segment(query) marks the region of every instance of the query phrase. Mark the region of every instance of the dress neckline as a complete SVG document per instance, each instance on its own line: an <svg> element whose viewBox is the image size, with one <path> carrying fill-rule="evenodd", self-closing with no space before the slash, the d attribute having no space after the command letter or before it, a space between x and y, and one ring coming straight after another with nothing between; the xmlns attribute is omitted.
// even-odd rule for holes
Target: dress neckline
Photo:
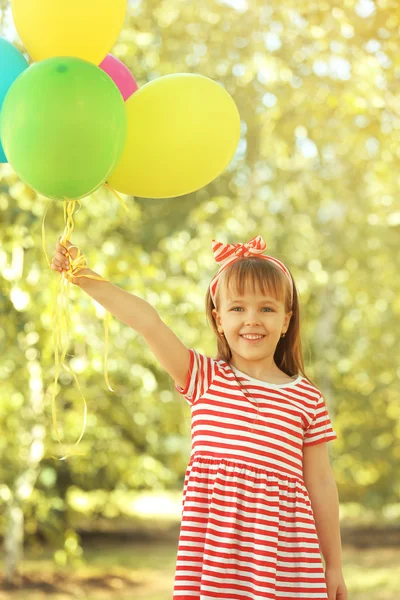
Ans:
<svg viewBox="0 0 400 600"><path fill-rule="evenodd" d="M272 383L262 380L257 379L241 371L232 365L229 365L232 370L236 373L252 381L259 383L264 384L270 387L279 388L293 387L295 385L302 379L302 375L293 376L292 381L290 382L280 384Z"/></svg>

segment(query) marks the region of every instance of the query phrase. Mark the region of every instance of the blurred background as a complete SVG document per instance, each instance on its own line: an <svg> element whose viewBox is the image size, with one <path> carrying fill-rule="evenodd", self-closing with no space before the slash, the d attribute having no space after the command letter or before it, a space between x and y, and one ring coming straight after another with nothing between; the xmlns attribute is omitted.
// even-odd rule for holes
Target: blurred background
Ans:
<svg viewBox="0 0 400 600"><path fill-rule="evenodd" d="M244 242L259 234L266 240L268 253L277 256L290 267L300 293L305 371L323 392L338 439L328 445L339 493L344 575L350 600L394 600L399 598L400 528L400 369L399 365L400 265L399 144L400 14L393 0L300 1L228 0L129 0L125 24L112 53L130 68L139 85L170 73L187 72L202 74L222 84L235 100L241 116L242 137L233 161L220 177L196 193L166 201L124 196L129 213L103 188L83 200L71 239L86 254L90 267L124 289L147 300L187 346L215 357L216 343L205 316L205 293L216 268L210 240ZM61 462L47 457L59 450L51 419L51 394L55 373L53 339L53 288L59 275L49 270L41 244L41 227L48 200L22 184L9 165L1 165L0 176L0 526L3 548L0 564L0 600L112 600L164 600L172 596L184 474L190 455L190 408L138 334L113 318L110 324L108 371L114 394L104 382L104 310L78 288L71 289L71 335L66 362L76 375L88 405L87 427L79 448L85 454ZM62 370L58 383L56 404L61 440L75 443L83 427L83 402L72 375ZM52 201L46 217L46 247L49 257L65 226L61 202ZM9 2L0 0L0 34L25 51L13 26Z"/></svg>

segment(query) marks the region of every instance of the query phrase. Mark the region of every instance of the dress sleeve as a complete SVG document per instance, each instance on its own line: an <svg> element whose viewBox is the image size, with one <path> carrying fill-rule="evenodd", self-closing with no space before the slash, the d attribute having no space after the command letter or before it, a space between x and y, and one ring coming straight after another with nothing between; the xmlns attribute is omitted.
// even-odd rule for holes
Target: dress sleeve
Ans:
<svg viewBox="0 0 400 600"><path fill-rule="evenodd" d="M313 419L310 425L305 431L303 442L303 446L309 446L324 442L333 441L331 440L337 439L337 434L333 429L326 405L322 396L321 395L318 399Z"/></svg>
<svg viewBox="0 0 400 600"><path fill-rule="evenodd" d="M200 353L192 349L189 349L190 355L190 361L185 388L180 387L176 382L174 382L176 390L183 395L190 405L194 404L200 397L204 395L210 386L214 378L215 372L215 360Z"/></svg>

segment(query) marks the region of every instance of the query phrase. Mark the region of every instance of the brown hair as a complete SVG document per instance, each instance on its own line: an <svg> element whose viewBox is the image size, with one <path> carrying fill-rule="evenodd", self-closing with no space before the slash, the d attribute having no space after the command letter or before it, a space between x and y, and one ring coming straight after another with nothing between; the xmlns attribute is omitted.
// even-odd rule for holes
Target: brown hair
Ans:
<svg viewBox="0 0 400 600"><path fill-rule="evenodd" d="M290 303L290 283L287 277L280 268L270 261L253 256L251 257L242 257L230 264L221 274L216 295L216 307L212 299L209 287L206 296L206 316L213 329L217 339L217 353L216 360L223 360L229 364L232 357L230 348L225 338L219 332L212 312L214 308L218 310L221 288L229 289L242 295L249 284L254 293L258 287L264 295L269 293L284 304L285 313L293 312L286 335L279 340L274 355L274 359L278 368L290 376L296 375L300 373L314 386L313 382L305 375L300 332L300 310L297 291L292 275L289 271L293 284L293 304Z"/></svg>

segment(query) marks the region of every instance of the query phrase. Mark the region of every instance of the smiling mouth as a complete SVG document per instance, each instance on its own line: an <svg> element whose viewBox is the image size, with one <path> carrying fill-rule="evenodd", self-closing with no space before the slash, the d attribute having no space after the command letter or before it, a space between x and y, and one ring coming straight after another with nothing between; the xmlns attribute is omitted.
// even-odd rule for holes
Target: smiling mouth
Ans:
<svg viewBox="0 0 400 600"><path fill-rule="evenodd" d="M254 337L247 337L243 335L239 336L241 337L245 340L249 342L259 342L263 340L265 336L263 335L259 337L260 336Z"/></svg>

